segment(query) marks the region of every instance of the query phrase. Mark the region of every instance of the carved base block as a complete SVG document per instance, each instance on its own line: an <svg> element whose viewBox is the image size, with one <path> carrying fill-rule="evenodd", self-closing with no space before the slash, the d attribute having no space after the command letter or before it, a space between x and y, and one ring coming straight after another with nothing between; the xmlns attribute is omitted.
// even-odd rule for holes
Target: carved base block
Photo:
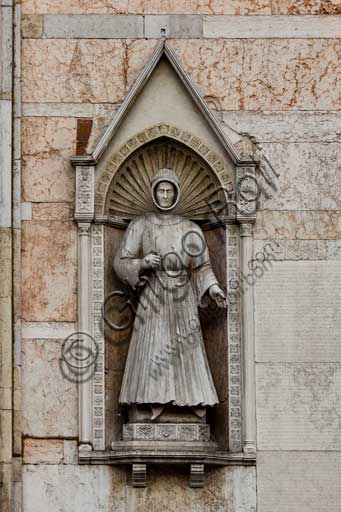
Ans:
<svg viewBox="0 0 341 512"><path fill-rule="evenodd" d="M130 423L123 425L123 441L168 441L191 442L208 442L210 439L210 425L194 423L193 424L187 423L179 424L163 423L154 424L146 423Z"/></svg>
<svg viewBox="0 0 341 512"><path fill-rule="evenodd" d="M191 464L190 469L190 487L195 488L200 488L204 486L204 464Z"/></svg>
<svg viewBox="0 0 341 512"><path fill-rule="evenodd" d="M147 474L146 468L146 464L133 464L132 467L132 483L133 487L146 487L146 472Z"/></svg>

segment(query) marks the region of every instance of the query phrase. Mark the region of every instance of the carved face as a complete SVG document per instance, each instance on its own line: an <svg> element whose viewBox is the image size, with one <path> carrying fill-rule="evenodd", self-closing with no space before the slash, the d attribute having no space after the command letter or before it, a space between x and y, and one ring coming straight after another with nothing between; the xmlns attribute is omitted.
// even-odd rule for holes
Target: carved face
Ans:
<svg viewBox="0 0 341 512"><path fill-rule="evenodd" d="M175 200L176 195L174 186L169 182L165 181L161 181L156 187L155 192L155 197L157 202L161 208L170 208L173 204Z"/></svg>

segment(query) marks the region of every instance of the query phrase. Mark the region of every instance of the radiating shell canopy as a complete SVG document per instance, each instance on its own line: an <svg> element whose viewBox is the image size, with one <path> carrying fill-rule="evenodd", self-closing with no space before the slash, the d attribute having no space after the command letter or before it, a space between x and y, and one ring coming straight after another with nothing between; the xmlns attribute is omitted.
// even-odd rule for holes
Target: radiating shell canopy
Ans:
<svg viewBox="0 0 341 512"><path fill-rule="evenodd" d="M212 210L216 204L221 204L218 180L205 161L194 151L181 143L166 138L162 138L147 144L134 152L121 166L116 173L109 187L106 200L105 211L111 218L117 218L127 222L134 218L147 212L161 212L155 205L151 192L151 183L161 169L171 169L177 178L180 185L181 194L178 198L177 204L172 207L172 212L198 222L208 220L212 215Z"/></svg>

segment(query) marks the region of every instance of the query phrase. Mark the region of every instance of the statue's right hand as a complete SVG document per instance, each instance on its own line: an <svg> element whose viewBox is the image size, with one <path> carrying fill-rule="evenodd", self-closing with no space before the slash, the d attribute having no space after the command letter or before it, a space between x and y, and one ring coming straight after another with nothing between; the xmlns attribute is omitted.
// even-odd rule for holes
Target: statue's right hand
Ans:
<svg viewBox="0 0 341 512"><path fill-rule="evenodd" d="M143 258L142 263L143 270L144 269L153 269L159 267L161 263L161 258L158 254L152 253L149 254Z"/></svg>

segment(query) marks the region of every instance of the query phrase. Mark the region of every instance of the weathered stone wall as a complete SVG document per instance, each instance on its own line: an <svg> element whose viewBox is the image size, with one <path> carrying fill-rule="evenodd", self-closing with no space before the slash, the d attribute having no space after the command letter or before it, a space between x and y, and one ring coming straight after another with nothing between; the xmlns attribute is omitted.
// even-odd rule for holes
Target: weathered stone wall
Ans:
<svg viewBox="0 0 341 512"><path fill-rule="evenodd" d="M170 510L256 512L255 487L259 512L339 512L341 467L340 404L341 357L340 348L341 193L339 169L341 121L337 69L340 54L341 10L338 0L150 0L22 0L15 5L16 28L21 27L21 42L17 29L14 77L12 70L12 0L1 0L1 49L0 120L2 191L0 239L1 271L0 321L1 341L0 387L2 499L6 510L20 510L20 473L18 469L23 444L22 510L26 512ZM257 253L271 240L277 241L275 260L255 282L255 296L258 457L257 468L233 468L208 470L208 483L202 491L188 488L188 476L172 468L153 472L147 490L132 489L129 474L123 469L77 465L77 387L61 376L58 362L62 340L75 329L77 320L77 247L73 208L75 180L69 159L76 151L77 118L94 118L95 136L108 124L113 112L123 100L161 35L161 28L212 108L216 110L228 133L248 133L261 147L280 175L269 197L262 196L254 233ZM12 126L13 77L16 88L15 122ZM19 401L20 369L22 373L22 419ZM16 284L10 279L12 262ZM18 421L22 421L22 444L19 430ZM14 154L10 150L14 131ZM21 242L21 261L17 257ZM14 317L10 310L14 299ZM15 336L12 355L12 332Z"/></svg>

